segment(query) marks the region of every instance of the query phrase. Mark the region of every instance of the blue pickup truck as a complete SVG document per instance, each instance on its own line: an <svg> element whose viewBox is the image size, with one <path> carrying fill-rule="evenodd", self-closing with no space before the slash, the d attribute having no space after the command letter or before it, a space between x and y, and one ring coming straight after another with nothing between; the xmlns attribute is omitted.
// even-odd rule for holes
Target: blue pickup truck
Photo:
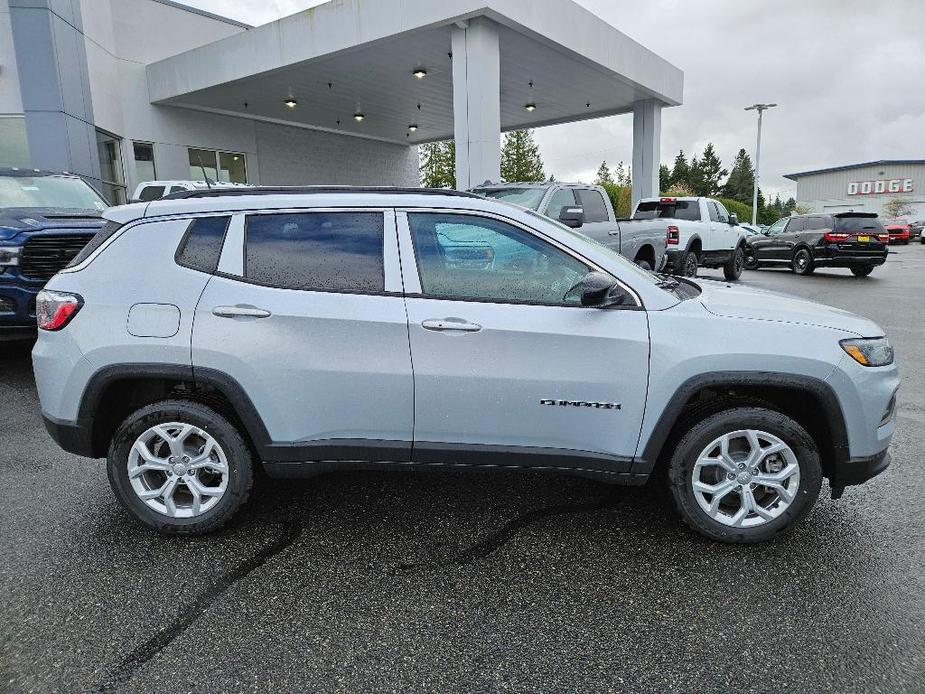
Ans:
<svg viewBox="0 0 925 694"><path fill-rule="evenodd" d="M100 215L109 206L100 194L78 176L30 169L0 168L0 341L33 337L36 330L35 297L49 279L72 260L90 240L104 223Z"/></svg>

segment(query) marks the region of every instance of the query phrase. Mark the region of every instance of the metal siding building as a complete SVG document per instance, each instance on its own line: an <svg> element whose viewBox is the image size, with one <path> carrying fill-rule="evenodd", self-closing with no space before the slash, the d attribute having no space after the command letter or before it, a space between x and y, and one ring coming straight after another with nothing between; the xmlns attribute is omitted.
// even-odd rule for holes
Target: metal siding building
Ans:
<svg viewBox="0 0 925 694"><path fill-rule="evenodd" d="M874 212L883 217L883 205L894 197L906 200L912 205L913 213L906 218L911 221L925 218L925 160L883 160L785 175L785 177L797 183L797 203L819 212L864 211Z"/></svg>

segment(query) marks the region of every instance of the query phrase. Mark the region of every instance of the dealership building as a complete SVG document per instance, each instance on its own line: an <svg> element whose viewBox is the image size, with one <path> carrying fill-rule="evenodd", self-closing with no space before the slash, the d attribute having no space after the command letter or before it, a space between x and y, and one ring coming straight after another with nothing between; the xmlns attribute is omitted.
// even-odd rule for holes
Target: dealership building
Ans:
<svg viewBox="0 0 925 694"><path fill-rule="evenodd" d="M796 201L816 212L835 212L854 211L873 212L885 218L883 207L886 202L895 198L904 199L913 212L905 217L909 222L925 218L925 160L882 160L789 174L784 177L797 182Z"/></svg>
<svg viewBox="0 0 925 694"><path fill-rule="evenodd" d="M256 28L167 0L0 0L0 165L75 172L89 179L114 203L125 201L139 182L156 179L210 179L270 185L311 184L413 185L419 184L417 144L455 138L457 186L463 189L500 177L500 136L503 131L624 114L633 116L633 196L657 195L662 107L681 104L684 73L571 0L335 0Z"/></svg>

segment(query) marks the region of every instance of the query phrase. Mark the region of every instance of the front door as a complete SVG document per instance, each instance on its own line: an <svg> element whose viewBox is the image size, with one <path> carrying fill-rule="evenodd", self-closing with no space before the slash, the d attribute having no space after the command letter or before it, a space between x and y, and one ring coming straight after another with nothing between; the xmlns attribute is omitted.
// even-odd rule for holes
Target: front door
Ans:
<svg viewBox="0 0 925 694"><path fill-rule="evenodd" d="M648 372L648 328L646 311L635 308L594 309L581 307L578 285L591 266L541 236L502 218L467 213L410 211L398 214L410 334L415 383L414 459L421 462L457 460L497 465L534 464L540 459L550 466L588 467L625 472L635 451L644 409Z"/></svg>
<svg viewBox="0 0 925 694"><path fill-rule="evenodd" d="M232 218L217 274L209 281L196 309L192 346L194 373L213 370L238 382L267 429L270 460L409 459L411 446L413 407L412 371L393 212L366 209L237 214Z"/></svg>

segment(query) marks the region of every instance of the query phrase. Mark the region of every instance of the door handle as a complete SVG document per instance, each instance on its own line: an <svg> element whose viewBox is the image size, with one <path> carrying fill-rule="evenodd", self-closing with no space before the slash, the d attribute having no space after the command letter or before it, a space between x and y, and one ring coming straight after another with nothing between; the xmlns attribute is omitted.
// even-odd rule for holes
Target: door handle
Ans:
<svg viewBox="0 0 925 694"><path fill-rule="evenodd" d="M425 329L433 331L452 332L456 331L461 332L476 332L481 330L481 325L471 323L459 318L446 318L442 319L428 319L423 321L421 325Z"/></svg>
<svg viewBox="0 0 925 694"><path fill-rule="evenodd" d="M238 317L265 318L271 316L271 312L267 310L251 306L218 306L212 309L213 316L222 317L227 317L231 318Z"/></svg>

